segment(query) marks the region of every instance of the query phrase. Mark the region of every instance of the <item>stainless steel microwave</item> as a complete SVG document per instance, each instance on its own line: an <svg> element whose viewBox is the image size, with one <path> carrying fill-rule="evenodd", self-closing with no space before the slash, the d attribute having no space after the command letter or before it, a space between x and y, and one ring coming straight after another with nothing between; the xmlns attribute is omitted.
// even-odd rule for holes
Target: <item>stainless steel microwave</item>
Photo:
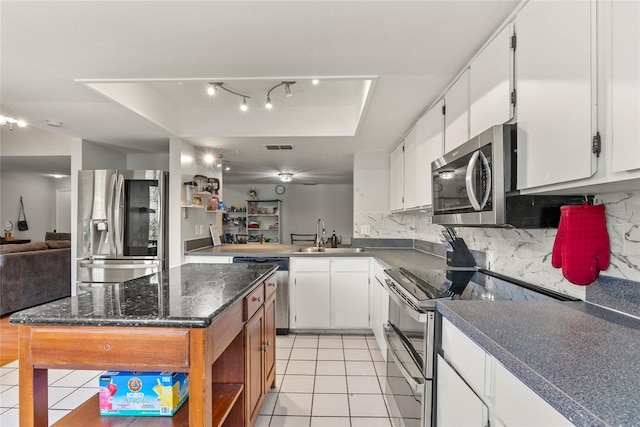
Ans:
<svg viewBox="0 0 640 427"><path fill-rule="evenodd" d="M560 206L568 204L580 204L584 196L520 195L516 188L517 178L517 124L495 125L431 163L433 191L432 195L433 223L452 226L539 228L557 227L560 216Z"/></svg>

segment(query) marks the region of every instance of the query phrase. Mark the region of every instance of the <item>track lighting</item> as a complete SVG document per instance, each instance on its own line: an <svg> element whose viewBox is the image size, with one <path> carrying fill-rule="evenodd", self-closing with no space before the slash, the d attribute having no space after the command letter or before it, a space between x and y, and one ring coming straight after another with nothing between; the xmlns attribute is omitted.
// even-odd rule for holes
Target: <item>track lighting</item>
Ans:
<svg viewBox="0 0 640 427"><path fill-rule="evenodd" d="M282 182L291 182L293 178L293 174L291 173L290 173L283 172L278 174L279 180Z"/></svg>
<svg viewBox="0 0 640 427"><path fill-rule="evenodd" d="M312 82L313 85L317 85L319 82L319 80L317 79L313 79Z"/></svg>
<svg viewBox="0 0 640 427"><path fill-rule="evenodd" d="M273 106L271 102L271 100L270 95L272 91L281 86L285 86L285 91L286 97L288 97L292 96L290 85L292 85L296 83L296 81L284 81L282 82L277 84L270 88L267 94L267 96L265 106L267 109L271 109Z"/></svg>
<svg viewBox="0 0 640 427"><path fill-rule="evenodd" d="M231 169L229 164L228 163L225 167L225 171L229 171Z"/></svg>
<svg viewBox="0 0 640 427"><path fill-rule="evenodd" d="M11 132L13 129L14 124L20 128L23 128L27 126L27 124L24 120L18 119L16 119L12 117L4 116L0 115L0 126L2 126L7 127Z"/></svg>
<svg viewBox="0 0 640 427"><path fill-rule="evenodd" d="M209 87L207 88L207 92L210 96L216 93L218 89L224 90L230 93L243 98L242 104L241 104L240 108L243 112L248 110L247 99L251 99L251 96L242 94L234 91L225 87L223 82L209 82Z"/></svg>

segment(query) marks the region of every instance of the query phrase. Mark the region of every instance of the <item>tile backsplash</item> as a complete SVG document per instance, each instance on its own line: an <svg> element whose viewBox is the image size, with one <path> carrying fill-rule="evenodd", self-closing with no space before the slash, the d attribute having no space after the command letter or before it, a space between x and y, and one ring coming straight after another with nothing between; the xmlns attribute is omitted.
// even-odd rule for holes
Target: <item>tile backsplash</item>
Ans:
<svg viewBox="0 0 640 427"><path fill-rule="evenodd" d="M462 228L457 229L459 236L463 238L470 249L486 253L486 268L556 291L578 298L590 300L587 296L587 288L597 286L597 282L587 287L573 285L564 278L560 269L556 269L551 266L551 253L557 230L551 229ZM640 294L640 191L631 193L614 193L595 196L595 204L605 204L608 230L611 248L611 262L609 268L600 274L611 277L635 282ZM379 239L406 238L440 243L442 226L432 224L430 210L400 213L355 213L354 224L354 238L375 238ZM361 234L362 230L371 231L367 234Z"/></svg>

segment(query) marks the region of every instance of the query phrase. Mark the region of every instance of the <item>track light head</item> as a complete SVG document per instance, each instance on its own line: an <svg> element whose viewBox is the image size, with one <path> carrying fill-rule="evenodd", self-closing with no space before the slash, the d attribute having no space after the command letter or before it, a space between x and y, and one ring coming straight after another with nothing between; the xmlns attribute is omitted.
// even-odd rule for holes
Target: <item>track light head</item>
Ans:
<svg viewBox="0 0 640 427"><path fill-rule="evenodd" d="M285 91L286 97L291 97L292 95L290 87L290 83L288 82L286 83L285 84Z"/></svg>
<svg viewBox="0 0 640 427"><path fill-rule="evenodd" d="M269 96L267 96L266 103L265 102L265 107L268 109L272 109L273 105L272 106L271 100Z"/></svg>
<svg viewBox="0 0 640 427"><path fill-rule="evenodd" d="M248 106L246 101L246 97L243 97L243 101L240 107L240 108L242 111L246 111L248 110Z"/></svg>

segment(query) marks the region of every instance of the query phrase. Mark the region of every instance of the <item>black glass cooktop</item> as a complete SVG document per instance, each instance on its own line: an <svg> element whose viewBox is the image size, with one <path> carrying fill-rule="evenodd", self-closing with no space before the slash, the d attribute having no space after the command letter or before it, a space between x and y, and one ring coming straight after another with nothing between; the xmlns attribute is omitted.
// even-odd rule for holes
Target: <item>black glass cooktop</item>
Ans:
<svg viewBox="0 0 640 427"><path fill-rule="evenodd" d="M484 300L489 301L508 300L519 301L530 300L534 301L555 300L574 300L569 297L522 281L485 270L473 269L428 270L398 268L385 270L386 274L402 287L419 302L424 302L435 299L472 300Z"/></svg>

